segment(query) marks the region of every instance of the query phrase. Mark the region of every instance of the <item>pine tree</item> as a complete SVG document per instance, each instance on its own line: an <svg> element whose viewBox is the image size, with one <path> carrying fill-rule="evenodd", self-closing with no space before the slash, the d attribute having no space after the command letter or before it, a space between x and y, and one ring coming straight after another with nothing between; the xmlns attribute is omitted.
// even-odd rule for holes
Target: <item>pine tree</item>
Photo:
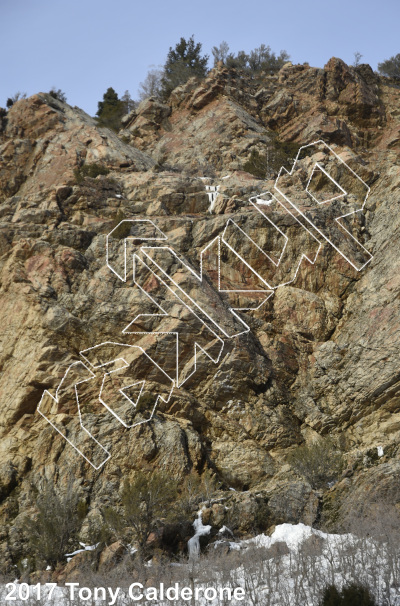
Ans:
<svg viewBox="0 0 400 606"><path fill-rule="evenodd" d="M67 101L67 98L65 93L60 89L55 89L55 87L52 87L52 88L49 92L50 95L54 98L64 103L68 102Z"/></svg>
<svg viewBox="0 0 400 606"><path fill-rule="evenodd" d="M103 96L103 100L98 103L98 109L96 113L97 119L97 124L117 131L121 128L121 119L126 112L126 107L124 101L120 100L115 90L111 87L109 87Z"/></svg>
<svg viewBox="0 0 400 606"><path fill-rule="evenodd" d="M193 76L204 78L207 72L208 55L201 56L202 43L195 43L193 34L188 40L182 37L174 49L170 47L164 69L161 85L163 97L168 98L173 89L184 83Z"/></svg>
<svg viewBox="0 0 400 606"><path fill-rule="evenodd" d="M354 583L346 587L343 587L340 593L334 585L326 586L320 606L375 606L375 601L367 587Z"/></svg>
<svg viewBox="0 0 400 606"><path fill-rule="evenodd" d="M15 103L19 100L21 99L25 99L27 98L27 94L26 93L22 93L18 91L15 95L7 99L6 105L8 109Z"/></svg>
<svg viewBox="0 0 400 606"><path fill-rule="evenodd" d="M400 53L395 56L392 56L391 58L384 61L378 64L378 69L381 74L388 77L396 79L400 79Z"/></svg>
<svg viewBox="0 0 400 606"><path fill-rule="evenodd" d="M331 586L326 587L324 591L323 597L320 606L340 606L342 603L342 599L340 594L338 590L334 585L329 585Z"/></svg>
<svg viewBox="0 0 400 606"><path fill-rule="evenodd" d="M253 77L262 75L263 74L275 74L290 58L288 54L285 50L281 50L278 56L273 52L271 51L271 47L261 43L261 46L253 50L248 54L244 51L239 51L236 56L232 53L229 53L226 58L225 62L228 67L233 68L246 73Z"/></svg>

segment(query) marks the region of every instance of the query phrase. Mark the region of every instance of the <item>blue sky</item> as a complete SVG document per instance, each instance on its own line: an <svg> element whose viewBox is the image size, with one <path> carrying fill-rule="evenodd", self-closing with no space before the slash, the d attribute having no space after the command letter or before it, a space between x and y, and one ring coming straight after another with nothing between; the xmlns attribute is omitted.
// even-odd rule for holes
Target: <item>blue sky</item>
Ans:
<svg viewBox="0 0 400 606"><path fill-rule="evenodd" d="M312 65L321 67L334 55L352 64L356 50L363 54L362 60L376 69L377 63L400 52L400 0L338 0L332 2L309 0L290 0L285 2L265 0L203 0L199 3L188 0L65 0L0 0L0 50L2 61L0 76L0 106L5 106L6 98L21 90L29 95L55 87L64 90L71 105L76 105L93 115L106 89L111 85L121 96L127 88L134 98L150 67L164 64L169 46L175 46L181 36L188 38L194 33L195 40L202 43L204 53L211 55L211 47L226 39L232 51L244 50L248 52L264 43L276 51L286 49L294 63L308 62Z"/></svg>

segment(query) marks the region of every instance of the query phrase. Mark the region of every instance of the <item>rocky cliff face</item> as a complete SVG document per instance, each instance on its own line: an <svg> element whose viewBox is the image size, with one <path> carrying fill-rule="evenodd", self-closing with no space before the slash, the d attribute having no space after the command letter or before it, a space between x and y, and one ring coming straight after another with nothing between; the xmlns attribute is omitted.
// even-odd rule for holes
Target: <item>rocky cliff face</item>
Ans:
<svg viewBox="0 0 400 606"><path fill-rule="evenodd" d="M269 525L281 521L315 523L334 510L336 518L379 497L400 501L396 491L399 473L400 399L399 349L400 323L399 195L400 175L400 89L363 66L351 69L338 59L331 59L324 69L290 65L257 84L223 68L214 69L203 83L192 80L174 91L167 105L149 98L127 117L120 135L99 127L85 114L42 93L16 103L0 124L0 241L1 311L0 390L2 407L0 452L1 544L5 564L20 556L22 517L31 510L30 489L49 477L62 484L72 475L89 501L89 518L98 515L100 506L115 501L122 482L144 466L161 468L180 479L193 468L201 474L208 467L218 476L226 503L236 504L242 532L251 532L260 499L268 505ZM330 434L344 447L348 470L333 486L317 491L290 467L286 456L297 444ZM298 149L319 139L330 145L342 163L321 143L299 156L293 175L283 172L275 189L277 170L282 163L290 172ZM214 505L205 521L216 525L225 523L225 509ZM326 192L335 187L322 170L309 180L315 163L327 168L344 192ZM266 180L247 172L261 163ZM90 178L89 166L102 166L104 174ZM348 232L337 226L336 217L353 212L342 222Z"/></svg>

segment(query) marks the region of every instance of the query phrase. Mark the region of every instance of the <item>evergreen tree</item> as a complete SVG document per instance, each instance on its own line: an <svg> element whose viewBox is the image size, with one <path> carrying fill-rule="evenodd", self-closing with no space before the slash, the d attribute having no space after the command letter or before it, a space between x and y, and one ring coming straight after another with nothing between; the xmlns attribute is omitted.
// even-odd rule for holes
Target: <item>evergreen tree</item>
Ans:
<svg viewBox="0 0 400 606"><path fill-rule="evenodd" d="M371 594L367 588L354 583L342 589L342 602L343 606L375 606L375 602Z"/></svg>
<svg viewBox="0 0 400 606"><path fill-rule="evenodd" d="M26 93L22 93L18 91L15 95L7 99L6 105L8 109L15 103L19 100L22 99L26 99L27 95Z"/></svg>
<svg viewBox="0 0 400 606"><path fill-rule="evenodd" d="M49 93L53 98L57 99L62 102L65 103L67 102L67 98L65 93L60 89L55 89L55 87L53 87L49 92Z"/></svg>
<svg viewBox="0 0 400 606"><path fill-rule="evenodd" d="M103 126L118 131L121 126L121 119L126 112L126 106L124 101L120 100L115 90L111 87L109 87L103 96L103 100L98 103L98 109L96 113L98 126Z"/></svg>
<svg viewBox="0 0 400 606"><path fill-rule="evenodd" d="M173 89L184 83L193 76L204 78L207 72L208 55L201 56L202 43L195 43L193 34L188 40L182 37L174 49L170 47L164 69L161 85L162 94L164 98L168 98Z"/></svg>
<svg viewBox="0 0 400 606"><path fill-rule="evenodd" d="M378 64L378 71L383 75L392 78L396 79L400 79L400 53Z"/></svg>
<svg viewBox="0 0 400 606"><path fill-rule="evenodd" d="M235 55L230 52L226 59L226 63L227 67L236 69L240 71L246 71L248 67L248 63L249 57L245 51L241 50Z"/></svg>
<svg viewBox="0 0 400 606"><path fill-rule="evenodd" d="M367 587L355 583L343 588L340 593L334 585L327 586L325 590L319 606L376 606L374 599Z"/></svg>
<svg viewBox="0 0 400 606"><path fill-rule="evenodd" d="M323 597L320 606L339 606L342 604L342 600L339 590L333 585L329 585L331 586L326 587L324 591Z"/></svg>
<svg viewBox="0 0 400 606"><path fill-rule="evenodd" d="M263 43L261 46L251 51L248 62L250 71L255 74L260 72L273 73L277 71L282 67L284 63L288 61L289 57L288 53L282 49L278 58L271 50L270 46L265 46Z"/></svg>
<svg viewBox="0 0 400 606"><path fill-rule="evenodd" d="M248 54L244 51L239 51L236 56L232 53L227 55L225 62L227 66L249 74L251 76L258 76L264 74L272 74L277 72L290 58L288 54L285 50L281 50L278 56L273 52L271 50L270 46L266 46L265 44L261 44L261 46L253 50Z"/></svg>

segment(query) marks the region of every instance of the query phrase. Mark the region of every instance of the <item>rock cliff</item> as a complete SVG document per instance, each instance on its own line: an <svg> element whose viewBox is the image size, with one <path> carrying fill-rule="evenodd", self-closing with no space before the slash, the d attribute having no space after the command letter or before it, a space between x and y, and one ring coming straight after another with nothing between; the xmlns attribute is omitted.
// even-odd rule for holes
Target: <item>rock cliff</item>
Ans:
<svg viewBox="0 0 400 606"><path fill-rule="evenodd" d="M16 103L0 121L0 268L1 308L0 390L2 407L0 447L1 547L5 567L23 553L19 529L31 505L31 488L49 478L63 484L72 474L90 506L88 516L97 516L102 505L115 502L123 481L143 467L162 468L179 480L192 469L201 474L208 468L217 476L227 506L235 505L241 533L251 533L261 500L268 508L268 527L281 521L332 524L347 514L381 498L399 502L400 373L399 368L400 308L399 207L400 165L400 87L376 75L367 64L353 69L335 57L322 69L287 63L278 74L256 82L220 66L201 83L193 79L173 92L167 104L149 98L127 117L119 134L100 128L85 113L42 93ZM288 463L287 455L298 445L330 434L344 451L348 470L333 485L316 489ZM321 139L342 160L332 164L332 174L348 198L317 198L329 185L323 171L309 181L312 165L330 166L328 147L321 143L298 157L296 173L281 173L277 191L275 181L280 165L291 171L298 150ZM223 525L229 512L216 503L208 512L204 523ZM334 222L339 215L354 213L343 220L346 232ZM134 253L136 278L131 278Z"/></svg>

